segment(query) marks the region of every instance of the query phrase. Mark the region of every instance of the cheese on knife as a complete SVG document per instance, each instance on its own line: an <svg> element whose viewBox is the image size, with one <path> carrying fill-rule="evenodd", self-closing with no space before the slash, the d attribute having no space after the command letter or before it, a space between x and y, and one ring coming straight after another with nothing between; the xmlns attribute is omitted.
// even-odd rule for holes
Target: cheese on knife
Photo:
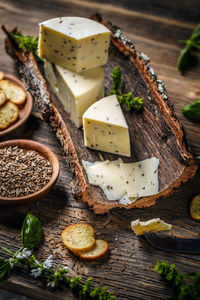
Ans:
<svg viewBox="0 0 200 300"><path fill-rule="evenodd" d="M39 53L40 57L45 58L54 63L71 70L77 73L106 64L108 57L108 50L110 39L110 30L103 25L95 21L86 18L76 17L62 17L48 20L40 23L39 46Z"/></svg>
<svg viewBox="0 0 200 300"><path fill-rule="evenodd" d="M100 100L91 105L86 111L83 116L84 141L86 146L93 149L112 153L126 156L130 156L130 143L128 127L121 108L116 96L115 95L111 95Z"/></svg>
<svg viewBox="0 0 200 300"><path fill-rule="evenodd" d="M153 195L157 193L158 193L159 188L158 175L158 169L159 161L160 160L155 157L151 157L153 158L148 159L138 162L132 163L120 164L124 180L125 186L126 184L127 193L129 197L140 197Z"/></svg>
<svg viewBox="0 0 200 300"><path fill-rule="evenodd" d="M171 224L166 223L159 218L156 218L149 220L145 222L140 221L140 219L138 219L134 221L131 222L131 227L135 234L138 235L144 235L144 232L150 233L153 232L163 231L167 230L171 230L172 226Z"/></svg>
<svg viewBox="0 0 200 300"><path fill-rule="evenodd" d="M104 71L103 67L99 67L77 74L71 71L61 67L53 64L46 60L45 61L44 69L45 71L45 75L51 86L53 90L59 99L62 103L65 109L70 115L71 120L75 123L77 127L82 126L82 117L84 113L91 104L98 100L102 98L104 94Z"/></svg>

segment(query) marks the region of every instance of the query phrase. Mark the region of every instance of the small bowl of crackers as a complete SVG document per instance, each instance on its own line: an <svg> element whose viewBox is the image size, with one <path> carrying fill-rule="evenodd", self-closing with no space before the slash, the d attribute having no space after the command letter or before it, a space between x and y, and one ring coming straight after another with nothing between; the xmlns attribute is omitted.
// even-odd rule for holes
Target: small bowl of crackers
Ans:
<svg viewBox="0 0 200 300"><path fill-rule="evenodd" d="M29 93L25 89L23 83L12 75L7 75L0 71L0 137L1 137L11 132L21 126L27 120L31 113L32 109L32 102L33 104L32 98Z"/></svg>

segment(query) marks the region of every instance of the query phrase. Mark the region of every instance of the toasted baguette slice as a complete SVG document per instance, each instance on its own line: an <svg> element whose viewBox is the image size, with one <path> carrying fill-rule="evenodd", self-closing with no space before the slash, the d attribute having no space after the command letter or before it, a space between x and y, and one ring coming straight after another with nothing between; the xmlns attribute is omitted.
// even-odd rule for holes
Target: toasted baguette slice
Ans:
<svg viewBox="0 0 200 300"><path fill-rule="evenodd" d="M190 204L190 214L192 218L196 220L200 220L200 194L199 194L194 197L193 198Z"/></svg>
<svg viewBox="0 0 200 300"><path fill-rule="evenodd" d="M87 251L82 253L78 253L78 254L81 259L88 260L95 260L100 258L108 252L109 247L107 242L101 239L97 239L95 244L93 248Z"/></svg>
<svg viewBox="0 0 200 300"><path fill-rule="evenodd" d="M6 96L4 92L2 92L4 91L0 89L0 106L2 106L6 101Z"/></svg>
<svg viewBox="0 0 200 300"><path fill-rule="evenodd" d="M84 252L90 250L95 244L94 231L93 227L88 224L82 223L77 223L79 224L74 224L70 225L65 229L63 231L61 235L62 236L62 240L65 246L74 253L76 254L80 252Z"/></svg>
<svg viewBox="0 0 200 300"><path fill-rule="evenodd" d="M4 76L4 74L1 70L0 72L0 80L3 80Z"/></svg>
<svg viewBox="0 0 200 300"><path fill-rule="evenodd" d="M8 126L17 120L19 114L19 110L17 106L14 104L8 101L5 104L0 107L0 130L6 129Z"/></svg>
<svg viewBox="0 0 200 300"><path fill-rule="evenodd" d="M4 84L3 84L2 88L6 95L7 99L8 99L13 103L17 105L21 105L25 102L26 98L26 94L24 90L20 87L11 83L6 83Z"/></svg>

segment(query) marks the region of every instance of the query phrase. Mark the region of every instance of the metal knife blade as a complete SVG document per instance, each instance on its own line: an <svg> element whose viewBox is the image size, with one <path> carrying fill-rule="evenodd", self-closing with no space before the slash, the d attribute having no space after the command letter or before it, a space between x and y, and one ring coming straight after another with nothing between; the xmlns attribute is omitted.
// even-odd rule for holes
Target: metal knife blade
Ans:
<svg viewBox="0 0 200 300"><path fill-rule="evenodd" d="M150 234L146 232L145 231L144 235L147 241L155 248L171 252L181 253L192 254L200 254L200 239L192 238L193 239L185 238L178 238L167 236L160 236L154 232Z"/></svg>

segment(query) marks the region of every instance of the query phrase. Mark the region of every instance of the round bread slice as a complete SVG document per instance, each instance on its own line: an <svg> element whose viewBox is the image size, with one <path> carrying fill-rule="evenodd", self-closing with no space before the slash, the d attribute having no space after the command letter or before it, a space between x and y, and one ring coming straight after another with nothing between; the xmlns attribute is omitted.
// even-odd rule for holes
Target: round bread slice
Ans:
<svg viewBox="0 0 200 300"><path fill-rule="evenodd" d="M0 80L3 80L4 76L4 74L1 70L0 72Z"/></svg>
<svg viewBox="0 0 200 300"><path fill-rule="evenodd" d="M8 101L5 104L0 107L0 130L6 129L7 127L18 119L19 111L18 107L14 104Z"/></svg>
<svg viewBox="0 0 200 300"><path fill-rule="evenodd" d="M65 229L63 231L61 235L62 236L62 240L65 246L70 250L76 254L80 252L83 252L91 249L95 244L94 231L93 227L88 224L82 223L77 223L79 224L74 224L70 225Z"/></svg>
<svg viewBox="0 0 200 300"><path fill-rule="evenodd" d="M87 251L82 253L78 253L78 254L81 259L88 260L95 260L100 258L106 254L109 248L109 246L107 242L101 239L97 239L95 244L93 248Z"/></svg>
<svg viewBox="0 0 200 300"><path fill-rule="evenodd" d="M200 220L200 194L199 194L194 197L193 198L190 204L190 214L192 218L196 220Z"/></svg>
<svg viewBox="0 0 200 300"><path fill-rule="evenodd" d="M6 96L4 92L2 92L4 91L0 89L0 106L2 106L6 101Z"/></svg>
<svg viewBox="0 0 200 300"><path fill-rule="evenodd" d="M0 80L0 87L2 90L7 89L5 88L9 85L9 81L7 80ZM5 91L4 90L4 92L5 92Z"/></svg>
<svg viewBox="0 0 200 300"><path fill-rule="evenodd" d="M4 84L2 87L2 88L6 95L7 99L8 99L13 103L17 105L21 105L25 102L26 98L26 94L24 90L20 87L11 83L7 84Z"/></svg>

